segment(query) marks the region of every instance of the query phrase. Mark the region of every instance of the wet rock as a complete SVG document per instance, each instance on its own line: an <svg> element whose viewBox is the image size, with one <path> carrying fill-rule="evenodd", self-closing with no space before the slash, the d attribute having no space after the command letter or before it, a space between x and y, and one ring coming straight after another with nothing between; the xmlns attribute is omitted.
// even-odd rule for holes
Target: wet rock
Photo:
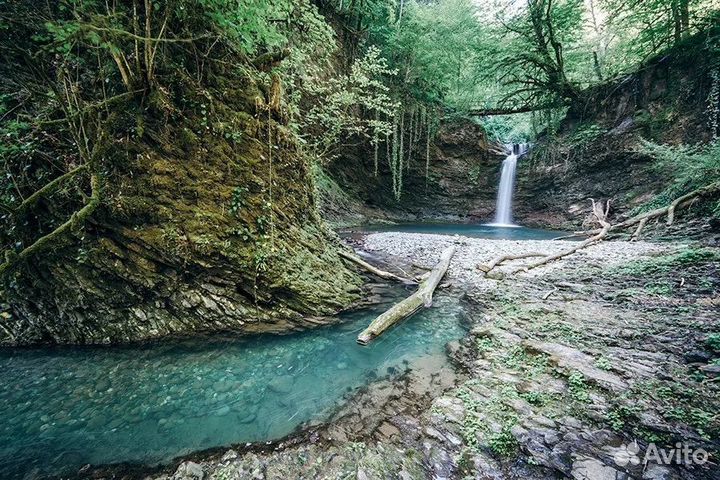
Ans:
<svg viewBox="0 0 720 480"><path fill-rule="evenodd" d="M176 471L172 477L172 480L203 480L205 476L203 469L199 464L189 461L188 461L181 464Z"/></svg>
<svg viewBox="0 0 720 480"><path fill-rule="evenodd" d="M594 366L595 360L594 358L576 349L555 343L529 340L524 340L524 345L531 351L543 353L549 356L552 363L565 370L575 370L580 372L590 381L604 388L614 391L621 391L626 389L628 385L623 379L616 375L598 368Z"/></svg>
<svg viewBox="0 0 720 480"><path fill-rule="evenodd" d="M239 416L238 419L238 423L243 424L249 424L253 422L257 419L257 415L255 412L251 412L244 415Z"/></svg>
<svg viewBox="0 0 720 480"><path fill-rule="evenodd" d="M430 472L432 479L447 479L454 478L455 474L457 468L450 454L434 442L423 442L423 448L424 462L426 470Z"/></svg>
<svg viewBox="0 0 720 480"><path fill-rule="evenodd" d="M682 355L686 363L708 363L712 358L712 353L702 350L693 350Z"/></svg>
<svg viewBox="0 0 720 480"><path fill-rule="evenodd" d="M268 389L276 393L288 393L292 391L293 386L294 382L294 378L289 375L284 375L273 378L268 384Z"/></svg>
<svg viewBox="0 0 720 480"><path fill-rule="evenodd" d="M720 365L718 364L711 364L700 367L700 370L707 375L713 377L720 377Z"/></svg>
<svg viewBox="0 0 720 480"><path fill-rule="evenodd" d="M401 480L413 480L413 478L410 473L406 470L401 470L398 474L398 478Z"/></svg>
<svg viewBox="0 0 720 480"><path fill-rule="evenodd" d="M378 428L377 432L386 438L389 439L400 434L400 430L396 427L388 422L383 422Z"/></svg>
<svg viewBox="0 0 720 480"><path fill-rule="evenodd" d="M221 417L226 415L230 413L230 407L226 405L227 406L220 407L215 413L215 415Z"/></svg>
<svg viewBox="0 0 720 480"><path fill-rule="evenodd" d="M447 420L454 423L461 424L465 416L465 408L462 400L454 397L440 397L434 401L434 407L441 412Z"/></svg>
<svg viewBox="0 0 720 480"><path fill-rule="evenodd" d="M623 472L615 469L606 465L597 459L588 457L579 457L572 465L571 477L577 480L627 480L631 478Z"/></svg>
<svg viewBox="0 0 720 480"><path fill-rule="evenodd" d="M475 478L479 480L504 480L508 477L503 474L495 460L483 455L475 455L472 460L475 473Z"/></svg>
<svg viewBox="0 0 720 480"><path fill-rule="evenodd" d="M648 463L648 464L642 476L643 480L677 480L681 477L675 472L664 466L658 465L654 463Z"/></svg>

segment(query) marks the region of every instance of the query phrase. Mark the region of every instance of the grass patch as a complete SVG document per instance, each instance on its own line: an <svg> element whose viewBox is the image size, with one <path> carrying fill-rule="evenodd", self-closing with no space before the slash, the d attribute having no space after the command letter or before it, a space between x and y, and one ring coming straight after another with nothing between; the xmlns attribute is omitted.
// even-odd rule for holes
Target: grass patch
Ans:
<svg viewBox="0 0 720 480"><path fill-rule="evenodd" d="M615 276L638 276L661 275L666 274L676 269L685 268L691 266L720 261L720 254L712 249L706 248L696 248L690 247L671 254L655 257L648 259L634 261L624 265L611 269L609 273Z"/></svg>

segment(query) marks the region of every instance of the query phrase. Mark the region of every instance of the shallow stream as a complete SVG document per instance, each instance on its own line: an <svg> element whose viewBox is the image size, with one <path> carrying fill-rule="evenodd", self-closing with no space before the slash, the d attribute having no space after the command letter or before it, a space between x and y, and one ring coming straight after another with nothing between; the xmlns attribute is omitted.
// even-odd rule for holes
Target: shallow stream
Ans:
<svg viewBox="0 0 720 480"><path fill-rule="evenodd" d="M424 357L442 354L446 342L462 337L459 301L439 294L434 307L413 316L365 348L356 344L356 336L388 304L342 316L342 324L285 336L263 336L239 338L220 335L181 341L169 341L129 347L14 349L0 351L0 475L1 479L22 478L30 472L55 475L76 470L86 464L100 465L121 462L156 464L193 451L236 443L275 440L289 434L304 423L325 420L349 394L377 378L402 371ZM393 294L395 298L408 294L398 287Z"/></svg>

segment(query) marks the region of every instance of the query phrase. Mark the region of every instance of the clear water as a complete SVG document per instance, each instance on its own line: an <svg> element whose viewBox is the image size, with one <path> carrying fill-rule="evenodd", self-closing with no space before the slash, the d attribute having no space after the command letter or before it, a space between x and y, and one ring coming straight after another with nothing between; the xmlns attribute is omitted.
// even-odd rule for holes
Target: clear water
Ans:
<svg viewBox="0 0 720 480"><path fill-rule="evenodd" d="M356 344L356 336L387 305L343 316L342 324L286 336L263 336L244 338L217 336L128 347L27 349L0 350L0 479L21 478L31 472L56 475L73 471L86 464L96 465L123 462L156 464L193 451L235 443L263 441L282 438L306 422L326 420L347 394L377 378L402 369L429 355L440 355L448 341L463 337L458 300L439 295L435 306L410 318L365 348Z"/></svg>
<svg viewBox="0 0 720 480"><path fill-rule="evenodd" d="M547 240L561 236L566 234L561 232L513 226L499 226L475 224L453 224L431 223L403 223L405 224L381 225L372 225L358 229L365 232L386 232L391 231L398 232L421 233L454 235L456 234L469 237L493 239L522 240Z"/></svg>

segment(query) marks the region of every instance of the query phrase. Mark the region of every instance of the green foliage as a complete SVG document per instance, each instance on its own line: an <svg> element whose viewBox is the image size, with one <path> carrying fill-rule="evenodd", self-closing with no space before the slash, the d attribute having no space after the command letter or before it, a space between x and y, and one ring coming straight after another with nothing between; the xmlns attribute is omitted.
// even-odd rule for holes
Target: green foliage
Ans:
<svg viewBox="0 0 720 480"><path fill-rule="evenodd" d="M639 152L655 159L657 169L660 173L668 175L672 180L666 189L651 202L639 209L636 213L666 205L675 199L687 193L715 182L720 181L720 142L714 142L707 145L693 146L681 145L677 146L661 145L644 140ZM720 201L715 201L711 206L712 213L716 216L720 216Z"/></svg>
<svg viewBox="0 0 720 480"><path fill-rule="evenodd" d="M511 457L517 450L518 444L515 438L512 434L510 426L505 425L500 432L491 434L488 439L488 445L491 450L498 455L505 457Z"/></svg>
<svg viewBox="0 0 720 480"><path fill-rule="evenodd" d="M568 389L571 397L579 402L586 403L590 400L590 396L587 384L582 373L574 371L568 377Z"/></svg>
<svg viewBox="0 0 720 480"><path fill-rule="evenodd" d="M612 365L609 359L605 357L599 357L595 362L595 366L600 369L603 370L607 371L611 370L612 366Z"/></svg>
<svg viewBox="0 0 720 480"><path fill-rule="evenodd" d="M352 65L348 74L314 83L308 86L308 96L312 101L312 108L303 116L299 125L306 143L317 157L326 161L330 159L333 151L342 146L344 140L361 138L372 139L377 142L391 133L391 123L382 119L394 118L399 105L391 99L389 88L383 81L395 75L396 71L390 69L385 59L380 56L380 51L372 46L362 58L357 59ZM362 111L366 115L358 116L357 111Z"/></svg>
<svg viewBox="0 0 720 480"><path fill-rule="evenodd" d="M583 150L597 140L602 135L606 132L606 129L596 124L582 124L569 138L570 144L576 149Z"/></svg>
<svg viewBox="0 0 720 480"><path fill-rule="evenodd" d="M231 201L230 211L232 214L237 216L240 211L246 204L247 197L248 193L248 188L244 186L237 186L233 191Z"/></svg>
<svg viewBox="0 0 720 480"><path fill-rule="evenodd" d="M714 333L709 335L706 341L707 346L715 352L720 354L720 333Z"/></svg>
<svg viewBox="0 0 720 480"><path fill-rule="evenodd" d="M641 408L636 405L632 406L625 404L618 404L620 405L615 405L608 411L607 416L608 424L609 422L611 428L616 431L622 431L628 421L633 418L639 413L641 412Z"/></svg>

